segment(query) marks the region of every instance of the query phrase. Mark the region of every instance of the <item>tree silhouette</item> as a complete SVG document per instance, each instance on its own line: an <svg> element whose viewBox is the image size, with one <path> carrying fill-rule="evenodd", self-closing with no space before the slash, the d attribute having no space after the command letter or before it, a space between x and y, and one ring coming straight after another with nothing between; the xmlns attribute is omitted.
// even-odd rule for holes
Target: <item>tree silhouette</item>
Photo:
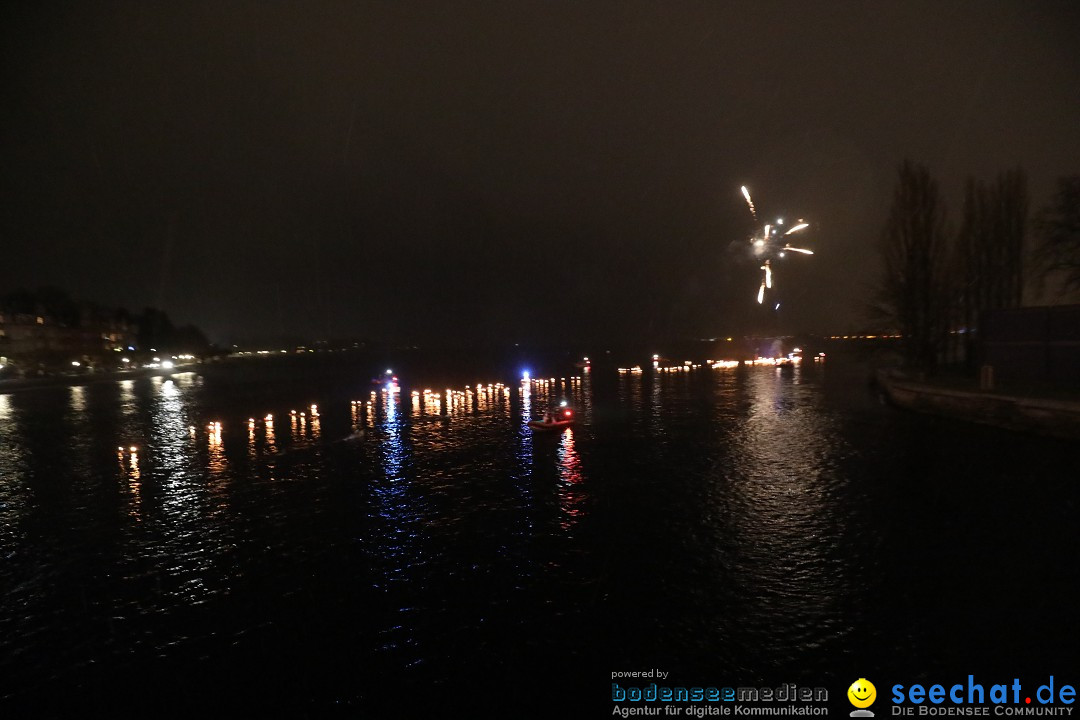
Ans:
<svg viewBox="0 0 1080 720"><path fill-rule="evenodd" d="M883 238L885 269L881 290L883 305L903 337L902 344L906 366L921 372L932 372L936 365L937 357L947 335L950 317L948 251L945 223L946 212L938 187L925 166L905 160L901 166Z"/></svg>
<svg viewBox="0 0 1080 720"><path fill-rule="evenodd" d="M966 185L963 216L955 247L954 266L959 274L958 311L956 321L969 332L967 354L970 361L973 349L970 333L979 329L981 314L988 310L1021 306L1025 281L1025 241L1028 211L1028 200L1025 174L1018 168L1000 174L992 185L969 178Z"/></svg>
<svg viewBox="0 0 1080 720"><path fill-rule="evenodd" d="M1059 178L1056 193L1050 204L1042 209L1035 220L1035 232L1039 243L1036 253L1036 261L1043 273L1061 273L1064 290L1080 290L1080 174Z"/></svg>

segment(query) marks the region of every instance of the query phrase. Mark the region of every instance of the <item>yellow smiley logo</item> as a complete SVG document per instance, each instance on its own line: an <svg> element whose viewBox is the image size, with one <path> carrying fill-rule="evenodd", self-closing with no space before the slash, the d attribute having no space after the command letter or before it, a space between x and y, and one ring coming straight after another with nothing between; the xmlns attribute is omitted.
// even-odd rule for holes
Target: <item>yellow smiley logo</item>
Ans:
<svg viewBox="0 0 1080 720"><path fill-rule="evenodd" d="M864 678L860 678L849 687L847 694L851 704L857 708L866 708L873 704L876 698L876 689L874 685Z"/></svg>

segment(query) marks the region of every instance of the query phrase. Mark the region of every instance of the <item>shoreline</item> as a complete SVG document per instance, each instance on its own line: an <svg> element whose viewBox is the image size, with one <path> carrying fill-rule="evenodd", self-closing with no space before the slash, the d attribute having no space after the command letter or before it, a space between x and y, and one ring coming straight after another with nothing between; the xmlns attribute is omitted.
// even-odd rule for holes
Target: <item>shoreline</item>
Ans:
<svg viewBox="0 0 1080 720"><path fill-rule="evenodd" d="M993 426L1015 431L1068 439L1080 439L1080 401L1010 394L1004 391L990 391L960 388L912 380L898 375L893 371L879 370L876 377L879 386L892 404L902 409Z"/></svg>
<svg viewBox="0 0 1080 720"><path fill-rule="evenodd" d="M192 372L196 372L200 364L192 363L168 368L140 368L128 370L114 370L82 375L59 375L30 378L19 378L0 380L0 395L30 390L91 385L130 379L138 379L156 376L168 376Z"/></svg>

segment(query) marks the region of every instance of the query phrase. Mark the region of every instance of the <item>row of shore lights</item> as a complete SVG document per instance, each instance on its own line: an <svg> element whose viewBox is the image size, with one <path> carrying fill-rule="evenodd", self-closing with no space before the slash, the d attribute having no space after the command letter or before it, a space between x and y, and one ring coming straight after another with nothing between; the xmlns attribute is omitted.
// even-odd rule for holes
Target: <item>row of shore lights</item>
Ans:
<svg viewBox="0 0 1080 720"><path fill-rule="evenodd" d="M484 394L490 399L501 397L509 398L511 388L503 383L490 383L486 385L478 383L474 386L466 386L464 390L445 389L445 394L434 392L429 388L419 391L412 391L411 396L417 401L422 398L425 403L440 402L444 397L454 402L466 401L474 395ZM526 372L522 380L522 391L527 383L546 390L558 381L576 383L581 383L581 376L541 379L531 379ZM355 409L371 407L379 394L398 393L398 386L394 383L388 391L385 387L378 393L371 391L371 399L367 401L356 400L350 401L350 406ZM208 435L219 443L221 438L222 422L214 421L207 424ZM294 423L298 420L303 423L309 416L305 411L290 410L289 416ZM273 429L274 414L267 414L261 419L268 429ZM138 451L136 446L125 447L119 446L118 450L120 454L129 453L135 455ZM317 404L313 404L309 407L311 419L316 419L320 417ZM257 420L251 416L248 420L249 432L255 428ZM191 425L188 431L193 438L196 434L196 426Z"/></svg>
<svg viewBox="0 0 1080 720"><path fill-rule="evenodd" d="M220 443L223 424L219 421L212 421L207 424L206 429L212 440ZM290 410L290 416L295 423L298 418L302 422L306 421L307 413L303 411ZM135 454L139 451L136 445L128 448L118 446L118 452L122 454L126 453ZM268 414L261 419L268 429L273 429L273 414ZM319 418L318 406L314 404L310 406L310 418L315 419ZM253 430L257 422L256 418L252 417L247 420L249 430ZM188 427L190 435L194 438L197 432L196 426L192 425Z"/></svg>
<svg viewBox="0 0 1080 720"><path fill-rule="evenodd" d="M797 365L802 363L802 357L795 353L801 353L800 349L796 348L789 356L781 358L767 358L759 357L752 360L741 361L729 360L706 360L704 364L695 364L688 360L681 365L668 366L660 367L656 355L653 361L653 369L658 372L665 373L673 373L686 372L704 367L709 367L713 369L727 369L736 368L741 365L754 366L776 366L788 364ZM643 372L641 365L637 365L627 368L618 368L619 374L639 374ZM822 352L813 357L813 362L823 362L826 354Z"/></svg>
<svg viewBox="0 0 1080 720"><path fill-rule="evenodd" d="M411 391L412 408L414 412L419 411L422 403L425 411L433 411L444 402L451 407L470 403L474 398L483 405L493 402L509 399L510 388L500 383L486 385L478 384L474 387L467 385L463 391L445 387L444 392L433 392L431 388L426 388L422 391Z"/></svg>
<svg viewBox="0 0 1080 720"><path fill-rule="evenodd" d="M486 395L488 399L495 399L499 397L509 397L512 388L501 383L491 383L484 385L478 383L475 387L468 386L463 390L445 389L445 394L434 392L429 388L422 391L412 391L411 395L417 402L421 397L426 404L433 401L440 402L444 397L455 403L468 400L474 395ZM309 416L313 421L320 417L317 404L313 404L309 407L310 415L304 411L291 410L289 414L293 423L298 422L305 423ZM222 422L214 421L207 424L207 431L212 440L221 441ZM372 391L368 402L357 400L350 401L350 405L354 410L372 406L379 393ZM528 380L527 374L522 384L528 383L546 389L556 382L556 378ZM267 414L261 419L268 429L273 429L274 414ZM126 452L133 454L137 453L137 446L132 446L126 449L122 446L117 449L122 455ZM388 390L384 388L380 393L384 395L398 393L398 387L394 385ZM257 422L256 418L251 417L247 420L249 431L254 430ZM197 428L193 424L189 429L190 436L196 437ZM578 383L582 380L580 376L571 376L568 381ZM557 379L565 382L569 379L564 377Z"/></svg>
<svg viewBox="0 0 1080 720"><path fill-rule="evenodd" d="M302 424L308 419L309 413L304 411L297 412L294 408L289 414L291 422L294 424L299 420ZM262 422L272 430L274 417L273 414L267 414L262 418ZM318 406L313 404L309 407L310 417L313 421L319 418ZM221 422L212 423L207 426L211 431L220 434ZM254 429L257 422L256 418L250 417L248 421L249 430ZM190 430L194 436L195 431L195 427L191 425Z"/></svg>
<svg viewBox="0 0 1080 720"><path fill-rule="evenodd" d="M524 372L522 378L522 384L528 382L534 384L542 384L544 385L553 384L557 382L581 382L583 376L551 377L546 379L542 378L531 378L529 372Z"/></svg>
<svg viewBox="0 0 1080 720"><path fill-rule="evenodd" d="M731 368L736 367L741 363L738 361L728 361L724 360L718 361L706 360L704 364L694 363L688 360L681 365L665 366L661 367L655 355L652 366L655 371L663 373L679 373L699 369L704 366L710 367L714 369ZM621 367L617 369L620 374L639 374L643 372L641 365L636 365L628 368Z"/></svg>
<svg viewBox="0 0 1080 720"><path fill-rule="evenodd" d="M467 386L462 390L446 388L444 393L433 392L430 388L419 391L411 391L411 397L417 400L422 399L426 402L433 400L438 402L444 398L451 399L456 402L467 400L473 396L486 395L490 400L499 397L509 397L512 388L502 383L490 383L486 385ZM540 379L530 378L526 372L523 376L519 391L524 391L526 385L540 389L548 389L558 383L569 383L574 384L582 382L580 376ZM372 396L376 396L373 391Z"/></svg>

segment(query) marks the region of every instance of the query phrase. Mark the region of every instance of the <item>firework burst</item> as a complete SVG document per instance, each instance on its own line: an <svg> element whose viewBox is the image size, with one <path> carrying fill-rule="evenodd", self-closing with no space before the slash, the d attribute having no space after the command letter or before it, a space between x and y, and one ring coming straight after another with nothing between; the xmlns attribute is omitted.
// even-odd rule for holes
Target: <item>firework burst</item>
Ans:
<svg viewBox="0 0 1080 720"><path fill-rule="evenodd" d="M760 232L755 232L749 240L754 256L764 261L760 267L762 273L760 286L756 296L757 304L763 304L767 290L774 290L774 279L772 266L773 262L784 258L788 252L806 255L814 255L813 251L804 248L794 247L785 238L810 226L800 218L795 226L784 230L784 219L780 218L773 223L767 223ZM742 186L741 191L755 221L757 221L756 209L746 186Z"/></svg>

